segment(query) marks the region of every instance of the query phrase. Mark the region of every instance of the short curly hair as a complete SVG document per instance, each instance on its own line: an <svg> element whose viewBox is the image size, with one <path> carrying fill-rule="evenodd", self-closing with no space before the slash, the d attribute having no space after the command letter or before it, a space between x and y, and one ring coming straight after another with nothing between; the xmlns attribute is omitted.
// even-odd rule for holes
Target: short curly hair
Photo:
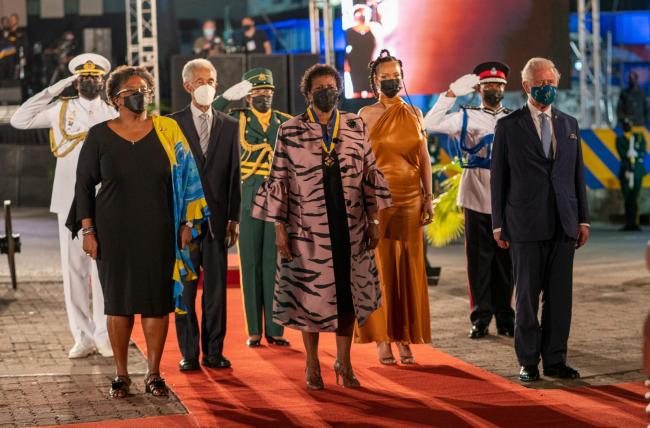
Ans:
<svg viewBox="0 0 650 428"><path fill-rule="evenodd" d="M335 68L326 64L315 64L306 70L301 80L300 89L307 103L309 103L308 94L311 90L312 83L314 78L322 76L331 76L335 79L338 91L340 91L342 86L342 78Z"/></svg>
<svg viewBox="0 0 650 428"><path fill-rule="evenodd" d="M149 73L145 67L122 65L112 71L106 81L106 95L110 104L113 105L113 100L117 95L122 86L130 77L137 76L142 78L147 84L149 88L153 91L155 85L154 82L154 77Z"/></svg>

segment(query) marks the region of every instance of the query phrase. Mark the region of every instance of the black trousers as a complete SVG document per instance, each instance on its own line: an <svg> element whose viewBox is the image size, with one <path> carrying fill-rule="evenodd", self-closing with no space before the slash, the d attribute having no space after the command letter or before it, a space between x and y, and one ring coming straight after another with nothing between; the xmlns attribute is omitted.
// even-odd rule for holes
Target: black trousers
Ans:
<svg viewBox="0 0 650 428"><path fill-rule="evenodd" d="M493 237L491 215L481 213L468 209L464 209L465 221L465 241L471 310L470 319L473 324L484 326L489 325L494 314L498 327L508 328L514 324L514 312L511 305L513 290L512 267L509 252L498 247Z"/></svg>
<svg viewBox="0 0 650 428"><path fill-rule="evenodd" d="M570 328L572 308L572 272L576 241L564 234L558 219L556 237L545 241L521 242L510 242L512 255L516 292L515 349L520 365L537 365L542 358L544 367L566 362L567 346ZM541 326L538 318L540 293L542 302Z"/></svg>
<svg viewBox="0 0 650 428"><path fill-rule="evenodd" d="M199 360L199 345L204 357L221 355L223 350L223 344L226 332L226 298L227 248L223 241L214 240L208 235L204 235L191 242L190 252L193 265L197 273L202 267L204 278L203 282L201 334L199 332L199 326L195 306L198 280L185 285L182 297L183 303L189 308L186 315L175 314L175 322L178 342L183 358L191 360Z"/></svg>

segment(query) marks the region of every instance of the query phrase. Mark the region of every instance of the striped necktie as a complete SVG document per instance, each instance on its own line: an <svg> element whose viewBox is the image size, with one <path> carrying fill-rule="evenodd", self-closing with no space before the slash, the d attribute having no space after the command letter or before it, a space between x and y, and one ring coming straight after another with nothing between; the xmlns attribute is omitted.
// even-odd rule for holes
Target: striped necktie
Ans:
<svg viewBox="0 0 650 428"><path fill-rule="evenodd" d="M550 123L545 113L541 113L539 117L540 117L541 140L543 147L544 152L547 158L550 158L551 154L551 146L552 138L551 133L552 135Z"/></svg>
<svg viewBox="0 0 650 428"><path fill-rule="evenodd" d="M199 138L201 149L205 157L207 152L209 143L209 126L208 122L209 118L207 113L204 113L199 116L200 120Z"/></svg>

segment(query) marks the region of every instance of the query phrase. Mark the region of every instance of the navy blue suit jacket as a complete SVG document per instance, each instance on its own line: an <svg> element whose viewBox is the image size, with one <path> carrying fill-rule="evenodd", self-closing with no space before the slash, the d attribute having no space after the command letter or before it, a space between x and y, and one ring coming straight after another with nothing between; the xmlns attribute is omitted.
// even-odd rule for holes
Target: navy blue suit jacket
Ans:
<svg viewBox="0 0 650 428"><path fill-rule="evenodd" d="M551 239L555 235L558 219L565 234L577 240L580 223L590 223L583 169L583 161L578 123L576 119L554 108L551 110L554 136L557 142L555 159L547 159L527 105L522 108L499 120L496 125L491 164L491 192L493 229L502 228L502 239L514 241L539 241Z"/></svg>

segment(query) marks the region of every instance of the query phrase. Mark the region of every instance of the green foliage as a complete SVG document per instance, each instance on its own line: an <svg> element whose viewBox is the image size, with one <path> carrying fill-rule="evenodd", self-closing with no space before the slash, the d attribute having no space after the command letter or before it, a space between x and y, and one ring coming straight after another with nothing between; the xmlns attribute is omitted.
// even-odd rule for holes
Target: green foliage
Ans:
<svg viewBox="0 0 650 428"><path fill-rule="evenodd" d="M446 175L449 177L443 182L441 194L433 201L434 207L434 219L432 223L427 226L426 232L427 240L433 245L437 247L442 247L459 238L463 235L464 229L464 216L462 210L457 204L457 198L462 169L456 161L448 164L434 166L433 173Z"/></svg>

